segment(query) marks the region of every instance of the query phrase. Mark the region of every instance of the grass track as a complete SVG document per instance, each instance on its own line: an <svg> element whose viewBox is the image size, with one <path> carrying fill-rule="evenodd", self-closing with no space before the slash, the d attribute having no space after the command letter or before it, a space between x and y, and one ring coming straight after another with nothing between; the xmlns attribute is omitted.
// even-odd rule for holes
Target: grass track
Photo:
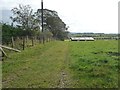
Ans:
<svg viewBox="0 0 120 90"><path fill-rule="evenodd" d="M61 83L61 74L66 65L65 66L65 61L67 56L66 56L68 52L68 44L61 42L52 42L48 44L47 44L44 46L37 46L33 48L27 50L22 53L18 53L18 55L14 54L9 57L13 57L7 61L6 59L3 65L3 87L35 87L49 87L53 88L58 87L63 87Z"/></svg>
<svg viewBox="0 0 120 90"><path fill-rule="evenodd" d="M72 88L74 87L79 88L98 88L102 87L107 88L113 88L118 87L118 82L117 84L118 78L118 72L117 74L118 66L118 58L115 53L119 52L118 51L118 42L116 41L105 41L85 42L67 42L58 41L54 42L46 43L45 46L41 45L37 45L33 47L27 49L21 53L12 53L9 55L10 59L5 59L3 63L3 88L8 88L6 87L13 88L18 88L16 87L23 88Z"/></svg>

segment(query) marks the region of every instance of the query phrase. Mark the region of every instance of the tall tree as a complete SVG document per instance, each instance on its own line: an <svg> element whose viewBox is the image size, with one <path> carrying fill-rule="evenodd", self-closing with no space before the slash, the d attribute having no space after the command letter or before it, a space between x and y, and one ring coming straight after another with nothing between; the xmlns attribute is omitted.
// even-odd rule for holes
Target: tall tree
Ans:
<svg viewBox="0 0 120 90"><path fill-rule="evenodd" d="M28 5L23 6L25 5L19 5L18 9L17 7L16 7L12 9L13 15L14 16L10 17L13 21L13 22L17 22L18 26L22 29L25 30L25 35L32 35L32 30L36 30L34 29L39 28L37 21L37 20L34 13L33 14L33 9L30 9L32 8Z"/></svg>
<svg viewBox="0 0 120 90"><path fill-rule="evenodd" d="M66 34L67 36L66 29L67 31L66 27L66 24L62 21L63 20L59 18L61 17L59 17L57 12L55 11L50 10L46 9L43 10L44 14L43 17L44 15L44 27L50 31L53 35L53 37L59 39L63 40L65 36ZM39 18L41 14L41 9L38 9L37 14L38 12Z"/></svg>

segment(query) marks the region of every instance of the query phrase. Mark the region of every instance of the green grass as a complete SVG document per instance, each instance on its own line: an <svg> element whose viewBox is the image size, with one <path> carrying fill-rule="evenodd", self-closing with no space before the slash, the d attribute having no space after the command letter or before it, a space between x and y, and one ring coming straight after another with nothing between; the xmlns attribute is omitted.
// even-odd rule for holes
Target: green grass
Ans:
<svg viewBox="0 0 120 90"><path fill-rule="evenodd" d="M117 88L118 86L118 55L119 57L118 48L118 42L114 40L109 40L111 41L95 41L91 42L87 41L75 42L71 42L57 41L44 44L46 45L39 44L41 45L36 45L33 47L26 48L25 50L20 53L15 53L13 52L9 54L9 58L6 58L3 62L3 67L2 65L3 73L3 81L2 79L3 88L42 88L75 88Z"/></svg>
<svg viewBox="0 0 120 90"><path fill-rule="evenodd" d="M0 62L0 90L2 87L2 62Z"/></svg>
<svg viewBox="0 0 120 90"><path fill-rule="evenodd" d="M114 88L118 87L118 56L118 42L116 41L97 41L93 42L71 42L70 45L70 56L69 54L70 62L70 67L73 71L75 73L73 77L74 79L73 85L76 87L93 88L102 88L100 87L109 88ZM117 54L109 54L111 53L117 53ZM78 80L78 82L76 85L76 80Z"/></svg>
<svg viewBox="0 0 120 90"><path fill-rule="evenodd" d="M42 88L49 87L57 87L59 85L59 81L61 77L60 75L61 73L62 68L66 65L64 65L64 61L66 58L67 48L67 44L66 44L62 42L50 42L52 43L48 43L44 45L46 46L40 45L30 48L27 49L21 53L18 53L12 54L8 57L12 57L10 59L4 60L3 65L3 87L35 87L44 87Z"/></svg>

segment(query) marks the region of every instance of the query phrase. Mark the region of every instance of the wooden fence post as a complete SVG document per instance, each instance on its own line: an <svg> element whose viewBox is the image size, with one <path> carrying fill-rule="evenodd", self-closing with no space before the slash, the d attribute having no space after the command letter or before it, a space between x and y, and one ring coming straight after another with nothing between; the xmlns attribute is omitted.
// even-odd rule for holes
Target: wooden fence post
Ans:
<svg viewBox="0 0 120 90"><path fill-rule="evenodd" d="M13 35L11 39L12 41L12 49L15 45L14 44L14 40Z"/></svg>
<svg viewBox="0 0 120 90"><path fill-rule="evenodd" d="M25 48L25 37L23 35L23 51Z"/></svg>
<svg viewBox="0 0 120 90"><path fill-rule="evenodd" d="M28 41L28 34L26 37L26 44Z"/></svg>
<svg viewBox="0 0 120 90"><path fill-rule="evenodd" d="M34 46L34 37L32 35L32 46Z"/></svg>
<svg viewBox="0 0 120 90"><path fill-rule="evenodd" d="M40 38L40 36L38 36L39 44L41 43Z"/></svg>

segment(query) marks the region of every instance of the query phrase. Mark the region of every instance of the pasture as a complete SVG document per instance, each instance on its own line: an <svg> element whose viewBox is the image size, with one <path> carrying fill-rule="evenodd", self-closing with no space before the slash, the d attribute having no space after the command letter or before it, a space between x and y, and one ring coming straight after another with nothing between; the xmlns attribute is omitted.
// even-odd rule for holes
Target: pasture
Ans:
<svg viewBox="0 0 120 90"><path fill-rule="evenodd" d="M3 88L118 88L118 58L120 54L118 51L118 41L116 40L99 40L95 41L82 41L78 42L66 41L54 41L44 44L46 45L40 44L36 45L32 47L27 48L23 51L20 53L14 53L16 52L9 53L9 58L5 58L2 64L2 73L3 71L2 80L2 84Z"/></svg>

